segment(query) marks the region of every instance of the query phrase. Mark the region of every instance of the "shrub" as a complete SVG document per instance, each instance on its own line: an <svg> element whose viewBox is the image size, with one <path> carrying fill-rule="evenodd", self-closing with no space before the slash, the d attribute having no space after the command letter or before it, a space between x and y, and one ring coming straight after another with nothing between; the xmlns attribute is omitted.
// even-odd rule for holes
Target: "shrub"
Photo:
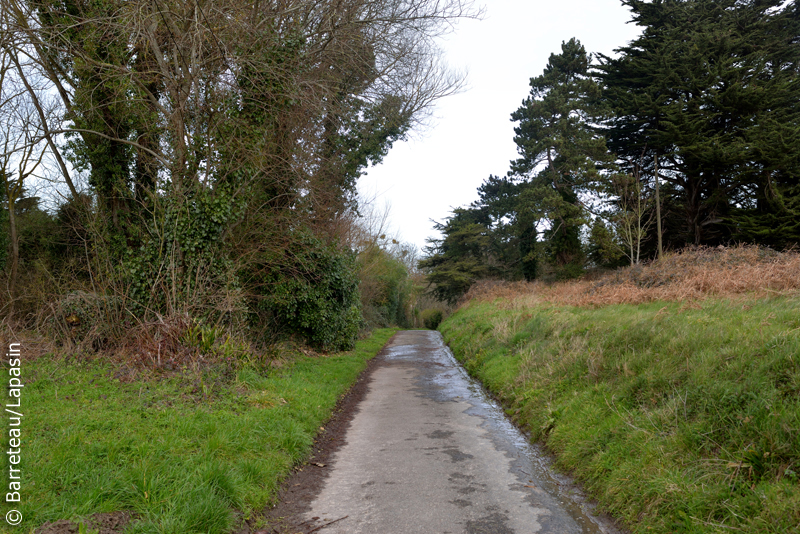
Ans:
<svg viewBox="0 0 800 534"><path fill-rule="evenodd" d="M355 256L352 252L340 249L334 244L326 244L308 232L300 230L293 235L292 240L279 257L265 258L265 283L260 286L260 298L256 305L259 310L268 314L279 331L286 334L301 335L310 345L323 350L349 350L353 348L362 323L359 289Z"/></svg>
<svg viewBox="0 0 800 534"><path fill-rule="evenodd" d="M443 314L441 310L435 309L427 309L422 312L423 325L427 328L432 330L436 330L441 322L443 318Z"/></svg>
<svg viewBox="0 0 800 534"><path fill-rule="evenodd" d="M50 315L46 323L51 331L52 337L58 341L91 347L96 350L103 347L112 340L118 338L124 328L123 321L125 314L121 298L82 291L74 291L65 295L50 307Z"/></svg>
<svg viewBox="0 0 800 534"><path fill-rule="evenodd" d="M358 258L362 309L365 319L370 326L384 327L396 325L402 327L408 327L412 320L407 316L409 303L413 298L414 287L409 277L408 269L402 261L389 252L377 246L368 249L360 254Z"/></svg>
<svg viewBox="0 0 800 534"><path fill-rule="evenodd" d="M238 280L222 240L225 230L240 217L242 207L229 192L222 189L212 190L200 189L181 196L169 196L159 200L154 219L148 225L145 241L136 251L130 250L122 268L134 312L143 316L146 309L161 314L188 313L192 316L235 327L243 317L244 306Z"/></svg>

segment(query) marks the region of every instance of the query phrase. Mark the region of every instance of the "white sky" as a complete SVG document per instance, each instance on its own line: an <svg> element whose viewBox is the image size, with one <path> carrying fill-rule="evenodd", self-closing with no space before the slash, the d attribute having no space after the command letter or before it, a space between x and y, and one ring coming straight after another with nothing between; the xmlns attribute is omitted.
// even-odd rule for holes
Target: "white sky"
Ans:
<svg viewBox="0 0 800 534"><path fill-rule="evenodd" d="M464 206L477 199L477 188L490 174L505 175L511 160L517 157L510 114L517 109L528 94L530 78L541 74L551 53L559 53L562 41L577 37L588 51L609 54L638 36L639 27L628 23L631 14L618 0L483 0L486 15L481 21L463 20L442 45L448 61L454 69L468 71L467 90L439 101L432 127L425 132L413 133L409 141L396 144L384 159L382 164L369 170L359 183L359 189L365 197L377 197L376 205L389 205L391 226L401 241L412 243L421 249L428 237L440 235L432 229L431 219L442 221L454 207Z"/></svg>

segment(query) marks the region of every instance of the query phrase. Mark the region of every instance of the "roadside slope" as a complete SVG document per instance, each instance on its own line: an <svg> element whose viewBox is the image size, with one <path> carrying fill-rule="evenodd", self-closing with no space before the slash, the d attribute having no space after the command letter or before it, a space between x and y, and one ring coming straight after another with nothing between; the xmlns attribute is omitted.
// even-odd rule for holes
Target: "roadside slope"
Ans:
<svg viewBox="0 0 800 534"><path fill-rule="evenodd" d="M627 524L635 532L746 532L797 533L800 513L800 297L713 299L687 303L663 302L585 307L569 306L524 297L471 301L439 327L457 358L499 398L516 421L557 455L557 466L576 475L604 509Z"/></svg>

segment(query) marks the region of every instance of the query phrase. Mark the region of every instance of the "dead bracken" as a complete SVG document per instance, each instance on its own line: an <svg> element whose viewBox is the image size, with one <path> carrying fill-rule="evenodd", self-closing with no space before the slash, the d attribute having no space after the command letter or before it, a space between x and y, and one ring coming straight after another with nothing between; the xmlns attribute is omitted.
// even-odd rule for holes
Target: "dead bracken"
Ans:
<svg viewBox="0 0 800 534"><path fill-rule="evenodd" d="M793 251L778 252L764 247L743 245L735 247L691 247L678 252L667 253L662 260L623 268L616 271L588 276L578 280L558 283L482 281L475 284L464 297L464 301L477 300L491 301L501 299L508 306L538 303L579 306L598 306L618 304L637 304L655 301L692 301L712 297L732 297L744 295L772 295L796 293L800 288L800 253Z"/></svg>

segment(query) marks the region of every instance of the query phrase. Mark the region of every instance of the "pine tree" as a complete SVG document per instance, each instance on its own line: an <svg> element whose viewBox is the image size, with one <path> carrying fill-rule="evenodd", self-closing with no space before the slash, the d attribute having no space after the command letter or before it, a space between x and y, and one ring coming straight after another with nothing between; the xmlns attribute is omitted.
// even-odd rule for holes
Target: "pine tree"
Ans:
<svg viewBox="0 0 800 534"><path fill-rule="evenodd" d="M543 74L530 80L531 93L519 109L512 114L512 120L520 123L515 129L515 139L520 157L512 163L512 173L531 184L526 193L528 210L542 212L550 224L544 234L549 262L554 266L559 277L572 277L580 274L584 259L579 231L586 221L586 214L579 195L594 189L598 179L597 164L610 162L604 139L591 129L590 124L599 111L597 105L600 88L589 75L590 58L579 41L574 38L562 44L561 54L552 54Z"/></svg>
<svg viewBox="0 0 800 534"><path fill-rule="evenodd" d="M612 231L599 216L593 220L590 230L589 237L588 256L591 262L597 267L610 268L614 268L619 267L625 264L625 258L620 244L618 244Z"/></svg>
<svg viewBox="0 0 800 534"><path fill-rule="evenodd" d="M529 281L535 279L539 274L537 236L537 225L544 215L531 206L528 191L531 185L526 181L514 180L508 176L504 177L490 176L478 189L479 201L472 204L473 209L479 209L486 213L490 219L490 242L494 256L497 260L496 273L503 278L516 280L521 278Z"/></svg>

